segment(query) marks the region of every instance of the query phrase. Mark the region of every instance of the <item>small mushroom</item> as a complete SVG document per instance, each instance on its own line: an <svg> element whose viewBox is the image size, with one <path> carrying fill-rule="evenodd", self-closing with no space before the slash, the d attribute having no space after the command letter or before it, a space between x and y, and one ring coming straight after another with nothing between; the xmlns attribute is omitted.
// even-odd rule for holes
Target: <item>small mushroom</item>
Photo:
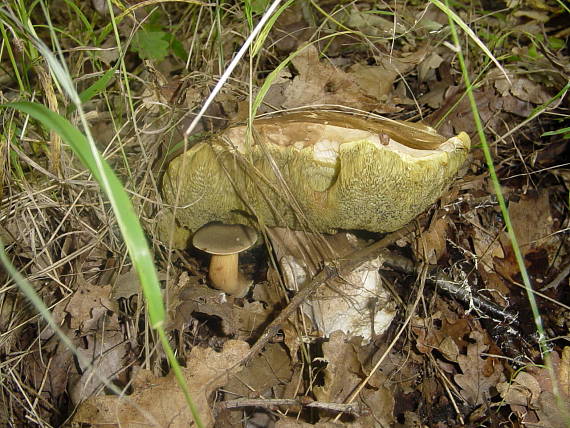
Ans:
<svg viewBox="0 0 570 428"><path fill-rule="evenodd" d="M202 227L194 234L193 241L193 245L197 248L207 253L211 254L211 258L209 268L209 277L214 287L236 297L243 297L247 292L251 283L238 269L239 253L248 249L257 241L257 234L255 230L250 227L243 225L230 225L219 223L211 223Z"/></svg>

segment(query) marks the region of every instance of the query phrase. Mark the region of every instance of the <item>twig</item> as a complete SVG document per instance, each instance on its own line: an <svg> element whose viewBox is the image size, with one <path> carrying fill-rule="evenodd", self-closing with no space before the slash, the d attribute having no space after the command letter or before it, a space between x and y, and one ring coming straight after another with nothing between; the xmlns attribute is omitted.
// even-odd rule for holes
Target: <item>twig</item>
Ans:
<svg viewBox="0 0 570 428"><path fill-rule="evenodd" d="M314 293L321 285L334 278L347 275L364 263L377 257L385 248L413 231L414 225L411 223L401 229L388 235L379 241L340 260L326 263L323 268L313 279L313 280L302 289L292 298L290 302L269 325L261 336L252 347L247 356L240 361L235 367L245 365L262 350L265 346L279 331L288 318L298 309L300 305Z"/></svg>
<svg viewBox="0 0 570 428"><path fill-rule="evenodd" d="M458 284L451 279L446 273L442 272L439 267L431 265L428 270L428 275L426 279L426 283L436 288L444 291L468 307L472 307L476 310L497 320L497 318L510 324L518 324L517 315L503 308L486 298L473 293L470 288L462 284ZM402 273L413 275L417 275L417 268L415 263L406 257L394 254L388 254L383 257L383 265Z"/></svg>
<svg viewBox="0 0 570 428"><path fill-rule="evenodd" d="M317 408L325 410L343 413L347 413L357 417L361 415L362 409L358 403L345 404L324 402L314 401L307 397L298 400L296 399L238 399L225 401L218 403L216 407L220 410L225 409L231 409L249 407L254 407L271 408L276 406L295 407L305 406L303 407Z"/></svg>

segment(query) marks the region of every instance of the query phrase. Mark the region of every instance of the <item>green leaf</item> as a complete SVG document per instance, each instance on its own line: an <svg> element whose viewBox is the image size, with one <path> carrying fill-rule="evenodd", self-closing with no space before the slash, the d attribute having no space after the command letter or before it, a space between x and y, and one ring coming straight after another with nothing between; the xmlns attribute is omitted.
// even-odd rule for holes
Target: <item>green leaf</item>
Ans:
<svg viewBox="0 0 570 428"><path fill-rule="evenodd" d="M269 0L252 0L251 3L251 9L254 14L256 14L261 15L266 9L269 3Z"/></svg>
<svg viewBox="0 0 570 428"><path fill-rule="evenodd" d="M563 49L566 45L564 40L559 38L553 37L548 37L548 44L550 49L556 50Z"/></svg>
<svg viewBox="0 0 570 428"><path fill-rule="evenodd" d="M528 50L528 56L534 59L538 58L539 54L537 50L537 48L535 44L532 44Z"/></svg>
<svg viewBox="0 0 570 428"><path fill-rule="evenodd" d="M178 39L171 34L170 33L166 33L166 39L169 43L170 48L174 54L175 55L179 58L184 61L186 61L188 57L188 54L183 45Z"/></svg>
<svg viewBox="0 0 570 428"><path fill-rule="evenodd" d="M142 27L137 31L132 40L131 49L137 53L141 59L148 59L158 61L162 61L167 56L169 48L168 34L163 31L149 30L148 28Z"/></svg>
<svg viewBox="0 0 570 428"><path fill-rule="evenodd" d="M92 99L96 95L103 91L107 86L109 82L114 75L118 67L119 61L117 61L117 65L106 71L99 79L86 89L79 94L79 97L82 103L84 103Z"/></svg>

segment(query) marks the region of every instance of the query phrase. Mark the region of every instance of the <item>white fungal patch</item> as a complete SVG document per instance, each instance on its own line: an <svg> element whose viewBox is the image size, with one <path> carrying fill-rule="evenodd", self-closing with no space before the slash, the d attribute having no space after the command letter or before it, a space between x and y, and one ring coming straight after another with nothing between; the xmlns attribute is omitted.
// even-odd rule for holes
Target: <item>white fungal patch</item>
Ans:
<svg viewBox="0 0 570 428"><path fill-rule="evenodd" d="M314 160L324 162L332 163L336 163L338 157L340 144L338 141L322 140L313 145L313 156Z"/></svg>

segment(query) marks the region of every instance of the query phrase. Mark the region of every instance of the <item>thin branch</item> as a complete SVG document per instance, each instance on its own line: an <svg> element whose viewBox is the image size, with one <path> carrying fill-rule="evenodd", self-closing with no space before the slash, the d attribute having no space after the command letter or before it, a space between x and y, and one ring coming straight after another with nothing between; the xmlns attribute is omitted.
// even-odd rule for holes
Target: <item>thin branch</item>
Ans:
<svg viewBox="0 0 570 428"><path fill-rule="evenodd" d="M314 401L307 397L300 399L238 399L225 401L218 403L216 407L220 410L225 409L232 409L250 407L272 408L277 406L290 407L303 407L316 408L331 411L350 414L356 417L360 416L362 412L361 406L357 403L345 404L324 402Z"/></svg>
<svg viewBox="0 0 570 428"><path fill-rule="evenodd" d="M517 315L503 308L484 297L474 293L469 286L463 283L458 283L454 280L437 266L432 265L428 267L428 274L425 282L438 290L443 290L449 295L464 304L469 308L473 308L480 313L484 314L494 319L499 319L510 324L518 324ZM399 272L411 275L417 275L418 273L416 264L411 260L405 257L394 254L388 254L383 257L383 265Z"/></svg>

